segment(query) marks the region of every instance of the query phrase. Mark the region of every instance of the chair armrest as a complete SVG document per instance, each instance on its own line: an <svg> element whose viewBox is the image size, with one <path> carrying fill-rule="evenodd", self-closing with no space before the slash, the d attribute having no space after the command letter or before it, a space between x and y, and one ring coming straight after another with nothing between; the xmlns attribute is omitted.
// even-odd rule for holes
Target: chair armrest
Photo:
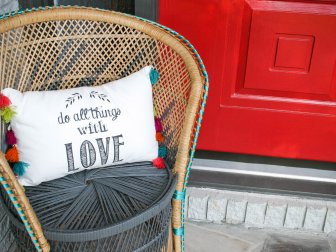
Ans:
<svg viewBox="0 0 336 252"><path fill-rule="evenodd" d="M4 153L0 152L0 180L1 184L8 195L15 208L24 224L37 250L37 251L41 251L46 252L50 251L50 247L45 237L40 223L25 194L24 189L18 181L7 161L5 157Z"/></svg>

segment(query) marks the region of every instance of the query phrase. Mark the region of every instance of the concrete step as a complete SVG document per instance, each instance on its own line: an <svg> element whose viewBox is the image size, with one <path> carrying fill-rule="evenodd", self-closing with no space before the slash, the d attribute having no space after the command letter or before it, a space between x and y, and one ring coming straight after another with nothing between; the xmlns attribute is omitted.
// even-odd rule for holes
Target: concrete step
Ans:
<svg viewBox="0 0 336 252"><path fill-rule="evenodd" d="M188 252L245 252L336 252L335 236L327 235L325 233L315 234L302 233L288 230L260 229L256 228L247 228L243 225L217 224L211 223L187 221L185 225L186 230L185 239L185 251Z"/></svg>
<svg viewBox="0 0 336 252"><path fill-rule="evenodd" d="M328 233L336 231L336 202L331 200L310 198L306 198L297 196L287 196L257 193L242 192L238 191L219 190L207 188L198 188L192 187L187 189L186 208L186 219L217 223L242 224L246 227L271 228L282 230L296 230L311 233Z"/></svg>

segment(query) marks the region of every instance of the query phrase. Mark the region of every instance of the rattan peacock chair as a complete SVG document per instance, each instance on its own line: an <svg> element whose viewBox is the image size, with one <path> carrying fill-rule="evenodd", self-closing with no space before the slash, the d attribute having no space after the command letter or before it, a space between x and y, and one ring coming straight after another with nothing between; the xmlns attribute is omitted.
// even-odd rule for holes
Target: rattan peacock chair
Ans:
<svg viewBox="0 0 336 252"><path fill-rule="evenodd" d="M0 153L0 181L3 187L1 194L2 202L10 219L11 228L21 250L58 251L172 251L167 235L172 232L175 251L183 251L184 236L183 213L186 187L199 132L208 89L208 81L206 72L199 56L190 43L175 32L158 24L139 18L114 12L89 8L71 7L50 7L14 12L1 17L0 24L0 88L12 87L22 91L63 89L87 85L98 85L124 77L148 65L153 65L160 74L159 82L153 87L154 107L162 122L168 154L166 159L167 165L173 170L158 170L153 168L150 163L139 163L81 172L31 188L23 188L18 182L2 152ZM2 151L6 150L4 136L6 129L5 123L1 122L1 141Z"/></svg>

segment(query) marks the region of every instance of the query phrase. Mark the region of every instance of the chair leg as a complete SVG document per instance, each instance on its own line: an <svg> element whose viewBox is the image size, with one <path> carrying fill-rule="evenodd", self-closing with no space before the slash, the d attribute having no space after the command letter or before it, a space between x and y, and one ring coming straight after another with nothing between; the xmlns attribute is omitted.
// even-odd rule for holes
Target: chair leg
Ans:
<svg viewBox="0 0 336 252"><path fill-rule="evenodd" d="M179 252L183 251L182 250L181 243L181 236L178 236L174 235L174 251Z"/></svg>
<svg viewBox="0 0 336 252"><path fill-rule="evenodd" d="M169 231L167 243L161 250L161 252L174 252L173 245L172 229L172 224L170 223L169 227Z"/></svg>
<svg viewBox="0 0 336 252"><path fill-rule="evenodd" d="M167 252L173 252L173 246L172 231L172 225L170 224L169 232L168 241L167 248Z"/></svg>

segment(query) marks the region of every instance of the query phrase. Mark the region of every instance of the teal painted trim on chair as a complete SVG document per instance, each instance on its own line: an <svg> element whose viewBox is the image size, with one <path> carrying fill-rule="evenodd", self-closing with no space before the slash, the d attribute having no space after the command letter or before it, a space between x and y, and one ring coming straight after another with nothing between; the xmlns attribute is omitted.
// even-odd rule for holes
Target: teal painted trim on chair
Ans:
<svg viewBox="0 0 336 252"><path fill-rule="evenodd" d="M37 251L42 251L42 250L37 239L35 234L32 229L30 224L27 220L27 218L19 203L16 203L17 200L16 197L13 197L13 192L10 186L4 177L0 175L0 181L5 190L14 206L20 217L23 222L26 229L31 238L31 239L34 244Z"/></svg>
<svg viewBox="0 0 336 252"><path fill-rule="evenodd" d="M173 228L173 231L174 235L179 236L183 236L184 234L184 227L180 227L182 228L176 228L178 229Z"/></svg>
<svg viewBox="0 0 336 252"><path fill-rule="evenodd" d="M184 191L177 191L177 189L174 193L173 198L177 200L184 200L186 196L186 189L182 190Z"/></svg>

